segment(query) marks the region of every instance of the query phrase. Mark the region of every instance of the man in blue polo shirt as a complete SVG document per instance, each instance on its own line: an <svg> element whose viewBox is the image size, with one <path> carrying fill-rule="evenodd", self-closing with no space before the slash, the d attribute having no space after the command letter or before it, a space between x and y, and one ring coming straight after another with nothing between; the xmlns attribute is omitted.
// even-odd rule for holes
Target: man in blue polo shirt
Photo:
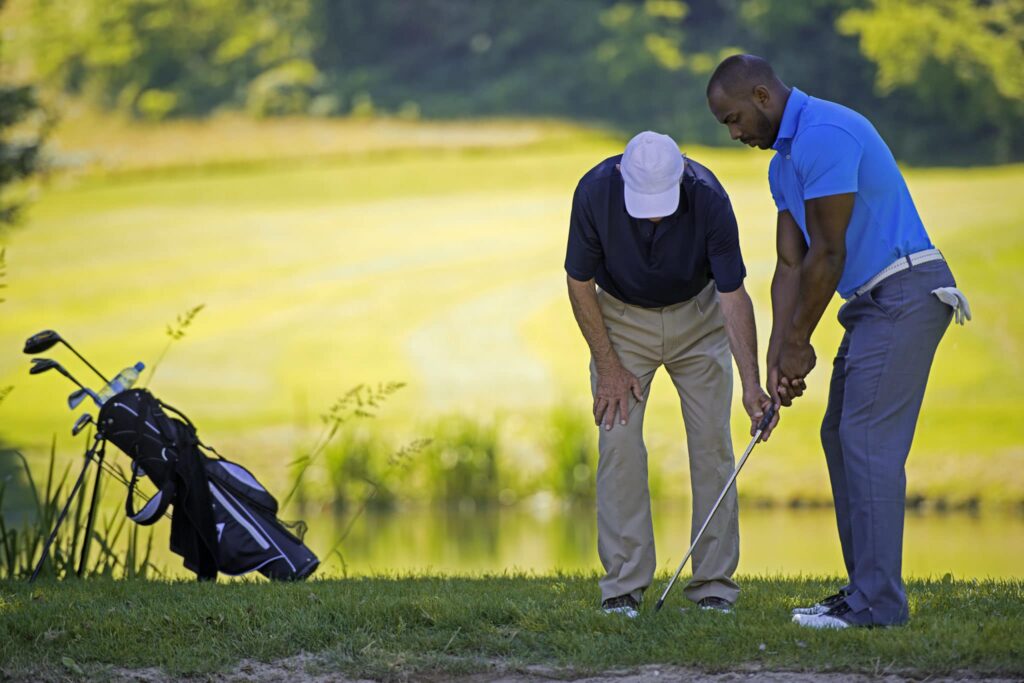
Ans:
<svg viewBox="0 0 1024 683"><path fill-rule="evenodd" d="M663 365L674 382L681 401L689 451L693 512L693 534L698 530L734 469L730 430L733 353L743 385L743 403L755 426L772 401L760 385L753 307L743 285L745 275L736 222L727 193L709 170L683 155L670 137L647 131L632 138L623 154L606 159L583 176L574 193L565 266L572 310L591 351L590 369L595 423L600 426L597 484L599 555L607 575L600 581L604 611L636 616L642 593L652 581L656 563L642 426L647 396L656 370ZM693 554L693 576L684 593L703 608L729 612L740 590L731 577L737 566L739 547L735 489L723 502Z"/></svg>
<svg viewBox="0 0 1024 683"><path fill-rule="evenodd" d="M762 58L739 54L723 61L710 78L707 94L711 112L741 143L776 151L769 168L769 185L777 207L777 265L772 285L773 326L767 358L768 391L785 406L804 392L804 379L816 363L810 337L836 289L846 301L838 316L846 331L834 361L828 405L820 431L831 482L841 545L849 581L845 587L811 607L794 610L794 622L816 628L903 624L909 617L901 570L906 479L905 467L934 354L954 311L969 318L969 310L941 253L932 245L891 151L868 120L852 110L787 87Z"/></svg>

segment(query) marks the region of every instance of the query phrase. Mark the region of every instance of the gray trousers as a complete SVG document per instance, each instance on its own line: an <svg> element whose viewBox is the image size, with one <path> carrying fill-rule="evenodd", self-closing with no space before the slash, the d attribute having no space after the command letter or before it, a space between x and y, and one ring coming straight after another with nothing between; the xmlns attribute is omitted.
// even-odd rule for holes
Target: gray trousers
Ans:
<svg viewBox="0 0 1024 683"><path fill-rule="evenodd" d="M694 299L668 307L649 309L627 304L599 291L598 298L610 341L624 367L639 379L645 401L638 403L630 396L628 425L615 423L611 430L600 429L597 479L598 551L606 574L600 581L602 600L628 594L639 600L652 580L657 565L648 484L647 452L642 433L646 405L655 371L664 366L676 387L683 413L689 457L692 500L691 537L696 534L735 467L729 426L732 391L732 359L717 292L713 281ZM738 511L735 488L731 489L696 548L692 559L693 573L683 592L693 602L712 596L735 602L740 589L732 579L739 559ZM592 389L596 394L597 372L591 360Z"/></svg>
<svg viewBox="0 0 1024 683"><path fill-rule="evenodd" d="M935 351L951 320L952 310L930 293L935 288L956 285L946 262L928 262L889 277L871 291L844 304L838 318L846 331L834 362L828 405L821 429L821 438L829 471L843 556L849 578L847 602L852 610L847 616L854 624L894 625L908 620L908 604L901 577L906 485L905 463L909 453Z"/></svg>

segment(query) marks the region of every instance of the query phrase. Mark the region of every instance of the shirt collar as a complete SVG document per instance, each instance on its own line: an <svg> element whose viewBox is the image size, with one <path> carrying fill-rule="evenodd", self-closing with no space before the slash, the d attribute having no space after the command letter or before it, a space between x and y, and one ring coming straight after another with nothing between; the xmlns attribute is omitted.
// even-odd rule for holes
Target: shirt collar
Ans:
<svg viewBox="0 0 1024 683"><path fill-rule="evenodd" d="M792 139L796 134L801 113L808 102L810 98L807 94L795 87L792 87L782 118L776 140L772 147L777 150L786 142Z"/></svg>

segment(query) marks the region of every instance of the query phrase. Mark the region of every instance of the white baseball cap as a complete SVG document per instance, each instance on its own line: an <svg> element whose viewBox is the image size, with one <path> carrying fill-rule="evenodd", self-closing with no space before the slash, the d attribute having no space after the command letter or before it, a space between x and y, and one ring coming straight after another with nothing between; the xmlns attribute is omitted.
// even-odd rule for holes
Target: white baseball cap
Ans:
<svg viewBox="0 0 1024 683"><path fill-rule="evenodd" d="M619 167L624 181L625 206L629 214L636 218L649 218L669 216L675 212L679 205L680 182L684 169L684 161L678 145L671 137L650 131L644 131L632 138L627 145Z"/></svg>

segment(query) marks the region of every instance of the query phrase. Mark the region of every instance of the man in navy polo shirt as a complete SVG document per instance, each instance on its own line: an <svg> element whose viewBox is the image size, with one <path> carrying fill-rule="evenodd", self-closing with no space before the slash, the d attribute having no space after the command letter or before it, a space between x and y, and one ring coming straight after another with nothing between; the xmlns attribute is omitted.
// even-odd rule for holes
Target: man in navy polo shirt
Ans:
<svg viewBox="0 0 1024 683"><path fill-rule="evenodd" d="M905 467L934 354L953 314L969 317L969 310L943 257L932 245L890 150L869 121L852 110L787 87L762 58L738 54L723 61L711 77L707 92L710 111L741 143L776 151L769 168L769 186L777 207L777 265L772 285L773 326L767 358L768 390L785 406L805 390L804 379L816 363L810 337L836 290L847 301L838 314L846 332L835 359L821 437L831 481L841 545L849 581L845 587L811 607L794 610L794 622L816 628L902 624L908 620L907 600L901 578L902 543L906 484Z"/></svg>
<svg viewBox="0 0 1024 683"><path fill-rule="evenodd" d="M565 267L572 310L592 353L590 368L595 423L600 426L597 484L599 555L607 575L600 581L604 611L636 616L642 593L651 584L656 565L642 426L647 396L656 370L663 365L674 382L681 401L690 460L694 534L707 516L735 467L730 432L733 356L736 360L743 386L743 404L755 426L772 401L760 385L753 307L743 285L745 274L735 217L727 194L710 170L683 155L670 137L647 131L632 138L623 154L606 159L582 177L574 194ZM703 608L729 612L740 590L731 577L738 564L738 527L735 489L723 502L693 554L693 577L684 591Z"/></svg>

